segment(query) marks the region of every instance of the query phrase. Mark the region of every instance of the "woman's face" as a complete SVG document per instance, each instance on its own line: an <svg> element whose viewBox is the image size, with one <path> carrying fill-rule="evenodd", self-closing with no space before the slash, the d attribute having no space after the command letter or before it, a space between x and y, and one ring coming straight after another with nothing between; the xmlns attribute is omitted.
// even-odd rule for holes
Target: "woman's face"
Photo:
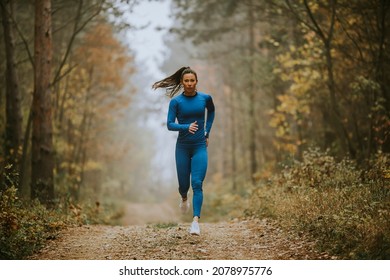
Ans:
<svg viewBox="0 0 390 280"><path fill-rule="evenodd" d="M196 89L197 80L195 74L191 73L186 73L188 74L184 74L182 78L182 84L184 88L185 93L188 94L194 94Z"/></svg>

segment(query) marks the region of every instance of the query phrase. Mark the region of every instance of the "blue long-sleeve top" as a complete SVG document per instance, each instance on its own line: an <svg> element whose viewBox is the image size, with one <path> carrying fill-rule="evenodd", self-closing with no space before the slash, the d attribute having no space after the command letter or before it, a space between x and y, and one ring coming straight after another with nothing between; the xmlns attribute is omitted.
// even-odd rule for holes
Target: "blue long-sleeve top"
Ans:
<svg viewBox="0 0 390 280"><path fill-rule="evenodd" d="M213 124L215 113L215 107L211 96L201 92L196 92L195 96L187 96L183 93L175 97L170 101L167 119L167 124L168 130L179 132L177 142L181 144L200 144L205 142L206 138L208 138ZM189 132L190 125L192 122L197 121L198 126L198 130L193 134ZM207 110L207 121L206 118L206 108Z"/></svg>

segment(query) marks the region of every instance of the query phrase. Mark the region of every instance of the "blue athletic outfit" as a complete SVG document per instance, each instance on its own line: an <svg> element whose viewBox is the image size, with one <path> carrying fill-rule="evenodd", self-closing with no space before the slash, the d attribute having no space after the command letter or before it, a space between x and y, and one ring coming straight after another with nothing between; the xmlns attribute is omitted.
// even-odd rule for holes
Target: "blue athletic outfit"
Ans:
<svg viewBox="0 0 390 280"><path fill-rule="evenodd" d="M176 146L176 150L175 155L177 172L179 187L179 193L185 198L191 184L193 191L193 216L200 217L201 209L203 201L203 192L202 187L204 179L206 175L208 159L206 140L209 136L215 116L215 107L211 96L201 92L196 92L195 96L187 96L183 93L175 97L170 101L167 119L167 124L168 130L175 131L179 131ZM189 132L190 123L197 121L198 126L198 130L193 134ZM207 121L205 118L205 112L207 108Z"/></svg>

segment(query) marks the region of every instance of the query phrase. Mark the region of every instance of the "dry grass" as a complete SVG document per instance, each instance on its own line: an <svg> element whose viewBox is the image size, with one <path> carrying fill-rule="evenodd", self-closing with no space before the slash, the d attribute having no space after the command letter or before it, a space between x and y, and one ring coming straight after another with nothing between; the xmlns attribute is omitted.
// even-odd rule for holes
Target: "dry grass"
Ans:
<svg viewBox="0 0 390 280"><path fill-rule="evenodd" d="M310 233L318 242L320 249L347 259L390 259L390 195L389 182L387 176L389 160L385 155L381 154L372 162L369 169L365 171L357 169L352 161L337 162L331 156L315 151L311 151L305 154L302 162L297 162L285 169L266 183L261 184L255 188L250 202L249 211L252 215L272 217L280 221L281 225L287 228L293 228L299 232Z"/></svg>
<svg viewBox="0 0 390 280"><path fill-rule="evenodd" d="M90 204L89 203L77 204L67 203L65 208L63 203L59 203L55 209L47 209L37 201L24 201L18 198L16 187L11 187L0 193L0 259L24 259L38 250L50 239L55 239L58 231L72 225L93 224L109 224L114 223L119 219L121 214L120 210L110 205Z"/></svg>

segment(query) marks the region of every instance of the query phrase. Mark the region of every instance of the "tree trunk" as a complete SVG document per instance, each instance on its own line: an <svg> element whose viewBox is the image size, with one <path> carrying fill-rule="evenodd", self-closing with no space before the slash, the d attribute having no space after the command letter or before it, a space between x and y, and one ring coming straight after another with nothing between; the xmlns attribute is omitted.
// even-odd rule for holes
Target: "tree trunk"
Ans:
<svg viewBox="0 0 390 280"><path fill-rule="evenodd" d="M30 178L28 173L29 169L28 162L29 157L31 157L31 153L29 151L31 135L32 119L32 107L30 107L27 123L24 135L22 150L20 174L20 186L23 190L22 195L30 197L30 188L28 184L28 179Z"/></svg>
<svg viewBox="0 0 390 280"><path fill-rule="evenodd" d="M236 126L235 128L236 121L236 117L234 97L230 89L229 91L230 114L231 130L231 151L232 171L232 175L231 173L232 179L232 189L235 193L237 190L237 168L236 147Z"/></svg>
<svg viewBox="0 0 390 280"><path fill-rule="evenodd" d="M344 155L347 151L355 159L356 152L351 142L347 132L342 122L339 107L336 96L336 87L334 79L333 66L333 59L331 53L330 39L328 42L324 42L327 70L328 84L327 82L330 98L330 105L331 119L330 123L337 135L340 142L341 147Z"/></svg>
<svg viewBox="0 0 390 280"><path fill-rule="evenodd" d="M255 92L256 90L254 82L255 68L254 55L255 51L254 40L255 32L253 8L251 1L248 7L249 11L248 10L249 26L249 60L250 58L249 89L250 101L249 108L250 130L249 138L250 162L251 179L254 184L255 182L255 176L254 176L257 171L258 166L257 165L257 159L256 154L257 150L256 143L256 131L257 127L256 125L255 102Z"/></svg>
<svg viewBox="0 0 390 280"><path fill-rule="evenodd" d="M332 49L332 44L334 32L336 16L336 12L337 0L329 1L329 13L330 18L329 29L325 31L321 28L314 15L307 1L305 0L304 3L305 8L312 25L308 25L305 23L312 31L314 31L323 43L325 60L327 69L327 84L329 93L330 107L330 124L337 136L344 154L348 151L352 157L355 157L356 152L351 142L345 127L342 122L342 118L336 96L336 86L334 76Z"/></svg>
<svg viewBox="0 0 390 280"><path fill-rule="evenodd" d="M22 132L21 97L19 87L19 79L16 66L15 57L14 29L13 22L13 1L9 0L0 4L3 22L5 54L6 58L6 71L5 75L6 79L6 122L5 145L5 156L8 175L5 177L10 180L6 180L4 186L9 186L14 185L18 187L19 185L18 175L20 171L20 154L19 150L23 139Z"/></svg>
<svg viewBox="0 0 390 280"><path fill-rule="evenodd" d="M54 161L52 137L52 121L50 80L52 52L51 15L51 0L35 0L35 49L34 58L35 62L34 81L33 109L32 114L33 120L32 143L32 169L31 194L33 199L37 198L44 204L48 206L52 204L54 200L54 186L53 177Z"/></svg>
<svg viewBox="0 0 390 280"><path fill-rule="evenodd" d="M377 56L375 66L375 77L376 81L380 84L382 96L385 100L384 105L386 114L388 120L390 117L390 89L388 80L389 78L388 73L388 57L386 60L386 45L388 46L386 38L389 33L387 29L388 25L388 14L390 10L390 4L384 0L380 0L380 5L377 22L377 27L379 35ZM390 152L390 137L383 135L382 137L383 141L382 148L383 152L388 153ZM383 133L386 134L386 132Z"/></svg>

